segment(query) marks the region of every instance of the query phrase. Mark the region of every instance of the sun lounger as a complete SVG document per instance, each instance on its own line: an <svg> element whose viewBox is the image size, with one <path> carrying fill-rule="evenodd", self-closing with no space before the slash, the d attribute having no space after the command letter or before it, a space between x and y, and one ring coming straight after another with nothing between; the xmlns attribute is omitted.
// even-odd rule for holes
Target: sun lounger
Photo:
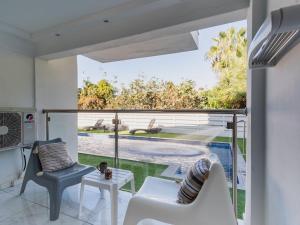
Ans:
<svg viewBox="0 0 300 225"><path fill-rule="evenodd" d="M152 119L149 124L147 128L148 129L136 128L138 129L133 129L129 131L130 134L134 134L139 131L143 131L143 132L155 134L153 133L159 133L162 129L158 127L154 127L155 121L155 119Z"/></svg>
<svg viewBox="0 0 300 225"><path fill-rule="evenodd" d="M104 121L103 119L99 119L99 121L98 119L94 126L86 126L81 128L82 130L87 131L96 130L105 129L105 125L103 125L103 121Z"/></svg>

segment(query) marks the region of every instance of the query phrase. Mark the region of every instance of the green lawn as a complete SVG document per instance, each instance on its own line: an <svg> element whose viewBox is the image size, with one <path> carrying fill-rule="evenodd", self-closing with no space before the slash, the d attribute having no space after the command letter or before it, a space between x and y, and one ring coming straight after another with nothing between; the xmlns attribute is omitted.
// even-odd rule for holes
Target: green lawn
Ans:
<svg viewBox="0 0 300 225"><path fill-rule="evenodd" d="M243 218L243 214L245 211L245 191L243 190L238 190L237 195L237 202L238 200L237 208L238 218L242 219ZM230 187L230 192L232 195L232 190Z"/></svg>
<svg viewBox="0 0 300 225"><path fill-rule="evenodd" d="M167 165L156 164L129 160L124 159L120 159L119 161L121 170L122 169L124 169L132 171L134 173L136 190L139 190L143 183L144 179L148 176L150 176L159 177L162 172L167 168ZM97 165L102 161L106 161L110 167L113 167L113 158L110 157L98 156L87 154L79 153L79 162L83 164L95 166ZM123 189L130 190L130 187L128 183Z"/></svg>
<svg viewBox="0 0 300 225"><path fill-rule="evenodd" d="M237 204L238 212L238 218L244 219L243 218L243 214L245 211L245 190L238 190L237 194L238 206Z"/></svg>
<svg viewBox="0 0 300 225"><path fill-rule="evenodd" d="M120 159L120 168L132 171L134 173L135 179L136 190L139 190L145 178L148 176L160 177L160 175L167 167L167 165L156 164L154 163L141 162L123 159ZM87 154L79 153L79 163L95 166L101 162L102 161L107 161L109 166L112 167L113 165L113 158L109 157L98 156ZM242 216L244 212L245 200L245 191L241 190L238 190L238 218L242 218ZM128 184L124 186L124 190L130 190L130 188L129 184Z"/></svg>

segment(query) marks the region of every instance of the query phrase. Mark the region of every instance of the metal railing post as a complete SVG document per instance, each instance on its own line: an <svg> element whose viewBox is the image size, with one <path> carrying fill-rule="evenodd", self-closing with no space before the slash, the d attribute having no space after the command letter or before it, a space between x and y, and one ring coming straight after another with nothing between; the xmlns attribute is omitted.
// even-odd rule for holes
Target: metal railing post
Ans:
<svg viewBox="0 0 300 225"><path fill-rule="evenodd" d="M245 155L246 151L246 121L244 121L243 134L243 154L246 158L246 153Z"/></svg>
<svg viewBox="0 0 300 225"><path fill-rule="evenodd" d="M50 118L48 113L46 113L46 139L48 142L49 138L49 124Z"/></svg>
<svg viewBox="0 0 300 225"><path fill-rule="evenodd" d="M241 152L243 156L245 156L246 148L246 121L245 120L241 120L236 123L238 123L242 122L243 124L243 151Z"/></svg>
<svg viewBox="0 0 300 225"><path fill-rule="evenodd" d="M118 141L119 137L118 132L119 128L118 127L119 123L118 114L116 111L115 116L115 117L113 121L114 125L115 141L115 149L114 166L115 168L119 168L119 151L118 147L119 147Z"/></svg>
<svg viewBox="0 0 300 225"><path fill-rule="evenodd" d="M233 168L232 185L232 197L235 214L237 217L237 181L238 183L237 176L237 115L235 114L233 114L232 129L232 152L233 156L232 161Z"/></svg>

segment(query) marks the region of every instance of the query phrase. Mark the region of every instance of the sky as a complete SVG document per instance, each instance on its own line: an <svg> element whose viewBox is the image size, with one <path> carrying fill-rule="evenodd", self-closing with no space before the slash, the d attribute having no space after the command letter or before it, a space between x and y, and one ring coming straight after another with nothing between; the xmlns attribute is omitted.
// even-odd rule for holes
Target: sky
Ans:
<svg viewBox="0 0 300 225"><path fill-rule="evenodd" d="M84 56L78 56L78 87L83 87L83 80L87 79L94 83L102 79L106 79L115 83L115 87L119 88L123 85L128 85L133 80L142 76L146 80L156 77L163 80L171 80L176 83L179 83L184 80L194 80L198 88L210 88L217 84L218 79L216 74L212 71L210 63L204 58L209 49L213 44L213 38L218 36L219 32L227 30L229 28L234 27L238 29L242 27L246 27L246 21L239 21L236 22L204 29L199 31L199 49L197 50L179 53L150 57L135 59L106 63L102 63L88 58Z"/></svg>

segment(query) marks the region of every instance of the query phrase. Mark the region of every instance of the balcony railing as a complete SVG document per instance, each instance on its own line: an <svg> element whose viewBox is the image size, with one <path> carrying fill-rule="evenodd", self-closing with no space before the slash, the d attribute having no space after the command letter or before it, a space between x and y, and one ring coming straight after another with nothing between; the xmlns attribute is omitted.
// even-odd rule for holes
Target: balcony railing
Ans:
<svg viewBox="0 0 300 225"><path fill-rule="evenodd" d="M191 165L205 154L217 159L222 163L232 192L232 199L235 210L237 216L241 217L244 194L239 193L244 192L246 149L245 131L246 121L246 110L242 109L222 110L76 110L46 109L42 111L46 116L46 139L52 138L53 127L67 121L64 116L76 113L78 121L78 150L80 154L79 158L82 162L95 165L102 160L111 162L114 167L121 167L132 170L135 174L137 189L147 175L156 176L162 176L171 179L179 179L183 177L186 171ZM147 129L151 121L154 129L150 133L141 132L133 133L128 131L135 129ZM98 127L92 127L99 120Z"/></svg>

